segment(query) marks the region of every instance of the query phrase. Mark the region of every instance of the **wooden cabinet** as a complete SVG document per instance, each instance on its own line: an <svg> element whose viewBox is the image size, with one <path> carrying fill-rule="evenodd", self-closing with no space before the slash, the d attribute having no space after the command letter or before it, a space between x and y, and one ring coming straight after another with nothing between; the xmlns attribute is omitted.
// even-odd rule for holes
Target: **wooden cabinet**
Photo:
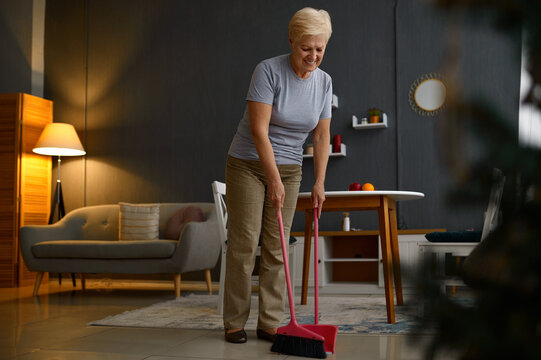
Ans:
<svg viewBox="0 0 541 360"><path fill-rule="evenodd" d="M322 253L320 255L322 261L323 284L336 283L343 283L360 282L365 283L377 282L378 278L378 269L379 261L381 257L378 251L379 245L379 237L377 231L370 233L351 236L357 232L349 232L352 234L342 235L328 236L323 239Z"/></svg>
<svg viewBox="0 0 541 360"><path fill-rule="evenodd" d="M0 287L12 287L32 284L36 275L29 271L24 265L20 252L18 240L20 226L35 224L47 224L51 201L51 157L35 154L32 151L44 127L53 120L53 105L52 101L22 93L0 94Z"/></svg>
<svg viewBox="0 0 541 360"><path fill-rule="evenodd" d="M382 255L379 235L379 231L319 231L318 265L320 293L325 294L384 294ZM409 292L413 285L420 254L418 243L426 241L424 234L435 231L445 231L445 229L416 229L412 230L398 230L398 238L402 278L404 291ZM294 279L297 286L301 286L302 270L302 251L298 251L298 269ZM300 232L291 233L296 238L302 250L304 242L304 234ZM313 263L310 267L309 287L313 287ZM311 257L313 262L313 251Z"/></svg>
<svg viewBox="0 0 541 360"><path fill-rule="evenodd" d="M382 269L382 258L380 244L379 232L377 231L319 232L324 237L320 238L319 263L321 293L348 294L384 294L382 275L380 281L380 269ZM399 235L399 244L401 239Z"/></svg>

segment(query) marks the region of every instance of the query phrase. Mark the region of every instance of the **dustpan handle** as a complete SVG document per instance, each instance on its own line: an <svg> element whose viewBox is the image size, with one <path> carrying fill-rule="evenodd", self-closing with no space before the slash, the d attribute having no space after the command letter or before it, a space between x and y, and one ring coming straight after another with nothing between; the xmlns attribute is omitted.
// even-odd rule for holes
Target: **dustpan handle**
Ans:
<svg viewBox="0 0 541 360"><path fill-rule="evenodd" d="M284 232L282 216L281 211L278 211L278 221L282 250L283 259L285 271L285 276L287 285L288 301L290 310L291 322L296 324L296 320L294 308L294 301L292 293L292 287L290 277L290 273L287 253L288 255L287 249Z"/></svg>
<svg viewBox="0 0 541 360"><path fill-rule="evenodd" d="M318 325L319 321L319 294L318 289L319 291L318 274L318 209L314 207L314 294L315 298L314 301L315 307L314 324Z"/></svg>

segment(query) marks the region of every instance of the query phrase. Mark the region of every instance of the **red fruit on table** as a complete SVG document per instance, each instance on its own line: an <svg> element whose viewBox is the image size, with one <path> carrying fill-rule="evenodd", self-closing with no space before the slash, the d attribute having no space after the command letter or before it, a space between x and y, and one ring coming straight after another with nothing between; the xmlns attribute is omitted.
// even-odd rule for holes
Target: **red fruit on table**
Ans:
<svg viewBox="0 0 541 360"><path fill-rule="evenodd" d="M359 183L355 183L357 182L350 184L349 187L349 191L360 191L362 187L363 186Z"/></svg>

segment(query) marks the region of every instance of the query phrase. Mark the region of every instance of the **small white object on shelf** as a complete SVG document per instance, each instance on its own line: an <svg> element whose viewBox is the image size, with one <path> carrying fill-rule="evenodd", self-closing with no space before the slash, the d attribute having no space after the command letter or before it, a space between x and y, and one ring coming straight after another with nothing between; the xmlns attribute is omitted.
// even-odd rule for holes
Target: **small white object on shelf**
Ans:
<svg viewBox="0 0 541 360"><path fill-rule="evenodd" d="M338 98L334 93L332 96L332 102L331 104L333 109L339 108L338 107Z"/></svg>
<svg viewBox="0 0 541 360"><path fill-rule="evenodd" d="M364 124L360 123L358 118L354 115L352 117L352 127L357 130L364 129L385 128L389 127L388 126L387 117L386 113L382 113L382 121L377 123L370 123Z"/></svg>
<svg viewBox="0 0 541 360"><path fill-rule="evenodd" d="M332 145L333 144L329 145L329 156L332 157L345 157L346 155L346 145L343 143L341 143L341 151L339 152L333 153L332 150ZM313 158L314 155L312 154L303 154L303 158Z"/></svg>
<svg viewBox="0 0 541 360"><path fill-rule="evenodd" d="M348 211L343 213L342 226L342 231L350 231L350 220Z"/></svg>

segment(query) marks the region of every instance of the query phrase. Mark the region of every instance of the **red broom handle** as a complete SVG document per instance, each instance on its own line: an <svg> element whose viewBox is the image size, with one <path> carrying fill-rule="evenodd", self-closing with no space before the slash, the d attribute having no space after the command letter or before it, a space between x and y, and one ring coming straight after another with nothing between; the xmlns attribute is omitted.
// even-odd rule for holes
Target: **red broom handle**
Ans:
<svg viewBox="0 0 541 360"><path fill-rule="evenodd" d="M294 301L292 293L292 287L290 277L290 273L287 253L288 255L287 249L284 232L282 215L280 210L278 213L278 222L280 233L281 242L283 259L285 270L285 276L287 285L288 299L290 311L291 318L290 323L297 324L295 315L294 306Z"/></svg>
<svg viewBox="0 0 541 360"><path fill-rule="evenodd" d="M319 288L318 283L318 209L314 207L314 289L315 299L314 301L315 305L315 309L314 324L318 325L319 321L319 314L318 307L319 309L318 303L319 299L318 288Z"/></svg>

